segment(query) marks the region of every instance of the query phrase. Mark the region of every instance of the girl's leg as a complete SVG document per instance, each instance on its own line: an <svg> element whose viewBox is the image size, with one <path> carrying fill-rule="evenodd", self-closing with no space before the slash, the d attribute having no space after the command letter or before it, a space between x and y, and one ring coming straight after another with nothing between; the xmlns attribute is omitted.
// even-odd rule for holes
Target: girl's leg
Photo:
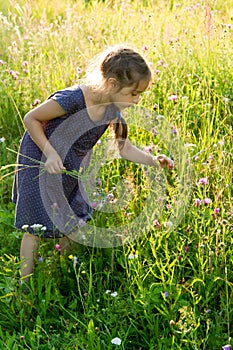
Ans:
<svg viewBox="0 0 233 350"><path fill-rule="evenodd" d="M71 243L70 239L65 236L59 239L60 248L60 252L63 257L66 253L70 253L71 251Z"/></svg>
<svg viewBox="0 0 233 350"><path fill-rule="evenodd" d="M21 264L21 277L24 281L28 279L26 277L30 275L33 271L35 262L34 261L37 254L38 247L39 243L39 239L38 237L28 233L25 233L22 239L21 246L20 254Z"/></svg>

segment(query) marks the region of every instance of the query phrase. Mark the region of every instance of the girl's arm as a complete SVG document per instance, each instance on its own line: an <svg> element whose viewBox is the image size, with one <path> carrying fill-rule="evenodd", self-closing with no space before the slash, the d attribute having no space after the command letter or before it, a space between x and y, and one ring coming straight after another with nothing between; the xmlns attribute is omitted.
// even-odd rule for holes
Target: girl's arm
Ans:
<svg viewBox="0 0 233 350"><path fill-rule="evenodd" d="M143 151L132 145L128 139L125 142L124 147L120 151L120 155L124 158L128 160L136 163L149 165L157 167L160 165L163 168L173 169L174 168L174 164L172 160L168 157L162 154L157 156L154 156Z"/></svg>
<svg viewBox="0 0 233 350"><path fill-rule="evenodd" d="M55 101L51 99L49 99L37 107L26 114L24 118L24 122L27 129L32 139L41 150L47 159L45 165L46 170L51 174L60 173L64 167L62 161L60 157L56 151L49 142L44 132L43 128L42 123L58 117L64 116L66 114L62 107Z"/></svg>

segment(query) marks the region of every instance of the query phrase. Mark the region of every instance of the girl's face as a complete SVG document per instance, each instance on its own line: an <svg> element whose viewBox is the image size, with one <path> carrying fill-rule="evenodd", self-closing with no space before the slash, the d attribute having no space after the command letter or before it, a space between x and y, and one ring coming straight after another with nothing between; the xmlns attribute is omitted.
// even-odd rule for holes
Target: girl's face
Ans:
<svg viewBox="0 0 233 350"><path fill-rule="evenodd" d="M131 106L138 103L140 99L140 95L147 89L150 82L150 81L151 80L148 79L144 80L140 80L138 83L131 86L122 88L122 89L117 91L117 92L110 94L110 102L115 104L119 109L119 110L123 110L123 109Z"/></svg>

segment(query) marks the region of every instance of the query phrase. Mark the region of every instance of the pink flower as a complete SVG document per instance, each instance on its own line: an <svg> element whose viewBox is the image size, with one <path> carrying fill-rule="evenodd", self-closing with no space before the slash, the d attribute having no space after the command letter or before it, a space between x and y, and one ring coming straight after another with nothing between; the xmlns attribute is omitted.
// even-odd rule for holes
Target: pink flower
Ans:
<svg viewBox="0 0 233 350"><path fill-rule="evenodd" d="M59 244L55 244L54 247L54 249L58 251L59 249L60 251L60 245Z"/></svg>
<svg viewBox="0 0 233 350"><path fill-rule="evenodd" d="M159 228L161 227L161 225L157 219L153 221L153 226Z"/></svg>
<svg viewBox="0 0 233 350"><path fill-rule="evenodd" d="M171 95L167 98L172 101L176 101L178 98L178 96L173 94L174 95Z"/></svg>
<svg viewBox="0 0 233 350"><path fill-rule="evenodd" d="M206 207L207 206L211 203L211 199L207 198L203 199L203 203Z"/></svg>
<svg viewBox="0 0 233 350"><path fill-rule="evenodd" d="M153 107L154 111L155 109L156 111L159 106L156 102Z"/></svg>
<svg viewBox="0 0 233 350"><path fill-rule="evenodd" d="M200 178L198 182L198 184L205 185L209 184L208 183L208 178Z"/></svg>
<svg viewBox="0 0 233 350"><path fill-rule="evenodd" d="M220 209L219 208L215 208L214 211L215 214L219 214L220 213Z"/></svg>
<svg viewBox="0 0 233 350"><path fill-rule="evenodd" d="M198 198L197 197L194 201L195 204L198 208L201 204L201 200Z"/></svg>

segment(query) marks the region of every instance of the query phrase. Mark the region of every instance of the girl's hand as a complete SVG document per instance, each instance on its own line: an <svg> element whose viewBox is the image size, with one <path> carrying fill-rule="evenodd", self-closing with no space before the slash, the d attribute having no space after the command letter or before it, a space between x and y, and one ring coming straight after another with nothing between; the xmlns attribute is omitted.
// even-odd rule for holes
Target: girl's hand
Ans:
<svg viewBox="0 0 233 350"><path fill-rule="evenodd" d="M174 169L174 161L170 158L165 155L161 154L162 155L156 156L156 159L159 161L161 168L166 169L170 169L168 170Z"/></svg>
<svg viewBox="0 0 233 350"><path fill-rule="evenodd" d="M58 174L63 172L61 171L65 169L65 167L63 165L62 161L60 157L56 152L53 152L48 155L45 165L45 169L51 174Z"/></svg>

